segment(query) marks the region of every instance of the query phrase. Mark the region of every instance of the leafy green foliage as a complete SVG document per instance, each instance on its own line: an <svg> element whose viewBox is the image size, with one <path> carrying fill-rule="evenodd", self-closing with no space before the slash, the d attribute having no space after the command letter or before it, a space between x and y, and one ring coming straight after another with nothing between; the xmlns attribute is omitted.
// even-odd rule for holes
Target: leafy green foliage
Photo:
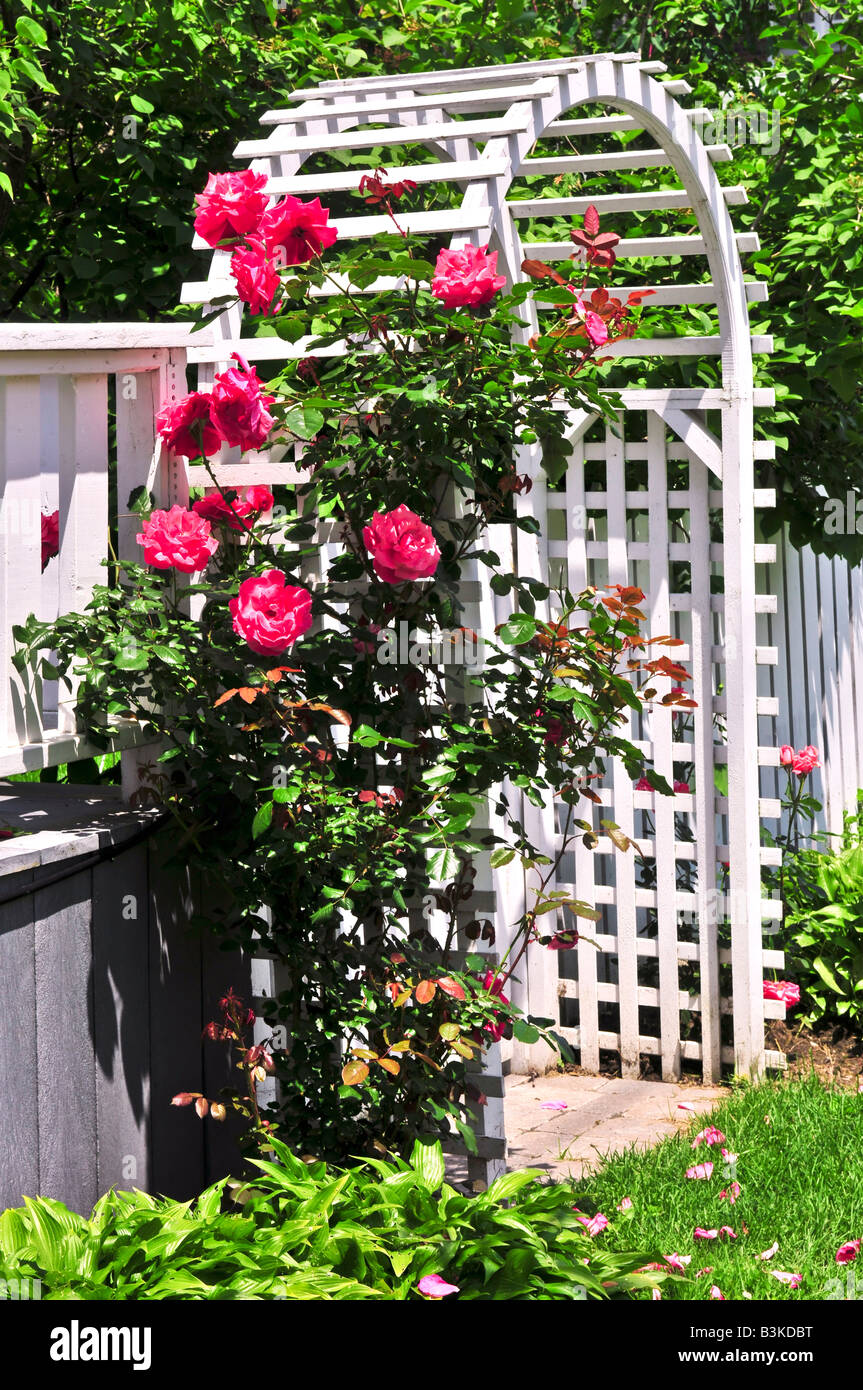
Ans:
<svg viewBox="0 0 863 1390"><path fill-rule="evenodd" d="M786 911L782 928L782 940L791 976L801 986L801 1003L794 1016L811 1024L827 1020L840 1020L858 1030L863 1022L863 833L863 798L855 816L846 815L841 845L839 849L786 851L784 869Z"/></svg>
<svg viewBox="0 0 863 1390"><path fill-rule="evenodd" d="M632 1251L610 1255L586 1234L574 1211L571 1185L544 1185L532 1169L504 1175L479 1196L464 1196L445 1182L440 1144L416 1145L411 1162L375 1160L345 1173L299 1159L275 1140L268 1158L254 1161L259 1173L251 1183L220 1181L191 1203L170 1202L141 1193L110 1192L100 1199L88 1220L54 1201L41 1197L0 1215L0 1278L40 1278L43 1298L59 1300L419 1300L418 1283L424 1275L437 1274L458 1287L461 1300L569 1300L620 1297L662 1281L654 1274L636 1272L651 1257Z"/></svg>

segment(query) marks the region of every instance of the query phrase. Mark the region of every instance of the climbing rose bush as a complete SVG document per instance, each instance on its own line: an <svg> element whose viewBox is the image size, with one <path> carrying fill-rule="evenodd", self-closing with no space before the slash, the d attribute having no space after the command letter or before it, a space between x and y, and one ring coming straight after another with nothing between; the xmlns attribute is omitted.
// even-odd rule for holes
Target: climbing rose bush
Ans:
<svg viewBox="0 0 863 1390"><path fill-rule="evenodd" d="M556 1044L551 1020L526 1017L515 1003L528 952L573 950L599 913L554 885L561 855L606 836L626 854L627 836L593 811L614 758L659 793L672 791L622 734L630 711L655 698L673 706L685 700L686 672L663 654L674 638L643 632L642 590L626 585L575 593L502 564L488 538L493 523L530 535L535 525L521 505L533 482L514 465L522 446L537 444L551 482L561 477L569 458L564 404L604 416L615 406L594 380L595 348L635 331L642 292L623 302L604 288L617 238L590 217L566 275L534 260L511 290L487 247L435 248L405 232L402 207L422 194L378 169L332 213L316 199L267 202L263 174L212 174L197 202L196 229L207 245L226 247L252 340L259 322L282 339L286 361L251 364L237 352L211 385L163 408L157 422L166 452L201 461L210 485L192 499L153 497L139 489L127 502L142 517L136 556L122 556L86 612L22 631L22 662L47 649L62 671L76 674L80 727L104 743L106 718L138 721L158 740L140 792L163 807L185 859L213 886L201 914L226 943L269 952L279 964L280 991L265 1007L272 1035L241 1052L251 1084L272 1072L279 1082L279 1103L243 1111L260 1141L279 1131L297 1152L343 1159L458 1129L472 1146L471 1110L485 1101L474 1065L500 1039ZM494 868L510 865L525 884L524 908L499 942L473 891L482 858ZM505 777L534 804L553 797L564 813L559 852L551 859L530 842L515 799L501 794ZM374 242L346 250L336 237L340 217L352 201L382 212L391 230ZM477 634L463 595L481 571L504 607L504 621ZM226 1100L179 1089L177 1122L223 1117ZM279 485L248 454L270 448L297 462L299 484ZM227 447L247 456L249 484L225 487L215 458ZM242 1029L239 1014L207 1035L224 1047ZM482 641L482 658L467 666L454 641ZM495 830L478 829L490 801ZM538 304L529 342L522 329Z"/></svg>

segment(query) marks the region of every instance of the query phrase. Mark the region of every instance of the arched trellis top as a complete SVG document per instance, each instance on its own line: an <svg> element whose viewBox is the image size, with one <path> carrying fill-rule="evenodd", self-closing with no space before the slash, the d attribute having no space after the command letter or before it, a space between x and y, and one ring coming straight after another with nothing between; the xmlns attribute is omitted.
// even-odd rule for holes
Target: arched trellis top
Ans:
<svg viewBox="0 0 863 1390"><path fill-rule="evenodd" d="M525 255L561 261L571 254L571 243L523 243L518 223L535 216L577 216L593 201L601 213L615 215L689 208L697 220L699 234L624 238L617 250L620 264L676 256L684 267L695 257L706 257L711 279L657 285L652 304L716 305L719 331L713 335L623 340L609 350L615 356L658 358L701 355L722 357L722 398L749 401L752 395L752 351L771 351L770 339L749 334L748 303L765 299L765 285L745 281L739 255L759 249L757 235L734 233L728 206L747 201L744 188L721 186L713 165L731 157L726 145L704 145L698 128L710 112L683 109L677 98L690 92L686 82L661 80L664 65L629 54L592 56L489 68L336 81L293 93L295 106L264 113L260 121L271 130L266 139L242 141L234 153L268 176L271 195L324 196L354 189L369 169L373 151L384 149L387 167L420 184L443 182L460 187L461 204L445 211L405 213L400 220L409 230L448 237L451 245L493 243L511 282L520 278ZM680 185L645 191L558 198L511 196L515 182L525 177L555 179L559 174L600 175L665 166L674 170ZM251 359L304 356L308 344L243 338L241 309L235 306L218 318L214 346L191 352L201 364L202 385L235 349ZM606 134L643 129L656 143L655 148L532 158L535 142ZM667 421L717 476L722 476L722 446L683 399L661 404ZM208 280L184 287L184 302L210 302L233 292L227 252L216 251ZM339 217L340 238L369 238L388 229L386 216ZM301 173L310 156L348 154L359 161L347 169L333 158L330 172ZM406 164L410 149L420 144L442 156L434 163ZM562 118L585 103L608 107L621 114ZM711 394L694 394L693 404L715 405ZM378 281L370 290L396 289L399 282Z"/></svg>

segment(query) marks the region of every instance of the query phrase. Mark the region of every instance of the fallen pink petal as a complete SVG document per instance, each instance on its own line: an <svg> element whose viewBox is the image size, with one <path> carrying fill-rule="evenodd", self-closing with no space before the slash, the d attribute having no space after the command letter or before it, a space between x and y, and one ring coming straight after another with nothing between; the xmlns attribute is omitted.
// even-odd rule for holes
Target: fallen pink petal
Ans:
<svg viewBox="0 0 863 1390"><path fill-rule="evenodd" d="M730 1204L734 1204L739 1196L741 1191L741 1187L739 1183L735 1181L730 1184L729 1188L720 1190L720 1200L728 1200Z"/></svg>
<svg viewBox="0 0 863 1390"><path fill-rule="evenodd" d="M712 1300L717 1300L726 1301L724 1296L718 1286L714 1284L710 1289L709 1298Z"/></svg>
<svg viewBox="0 0 863 1390"><path fill-rule="evenodd" d="M712 1176L714 1165L710 1162L695 1165L687 1169L685 1175L687 1179L702 1180L707 1180Z"/></svg>
<svg viewBox="0 0 863 1390"><path fill-rule="evenodd" d="M797 1273L771 1270L770 1273L775 1279L793 1289L798 1287L802 1282L802 1275Z"/></svg>
<svg viewBox="0 0 863 1390"><path fill-rule="evenodd" d="M663 1257L666 1263L673 1269L678 1272L683 1273L691 1261L692 1257L688 1255L682 1255L674 1253Z"/></svg>
<svg viewBox="0 0 863 1390"><path fill-rule="evenodd" d="M764 1261L771 1259L779 1251L779 1244L776 1240L769 1248L759 1254L758 1259Z"/></svg>
<svg viewBox="0 0 863 1390"><path fill-rule="evenodd" d="M719 1233L716 1228L709 1228L695 1227L693 1234L695 1239L713 1240L717 1238Z"/></svg>
<svg viewBox="0 0 863 1390"><path fill-rule="evenodd" d="M608 1218L603 1213L597 1213L594 1217L578 1216L577 1220L584 1225L589 1235L594 1236L606 1229L609 1224Z"/></svg>
<svg viewBox="0 0 863 1390"><path fill-rule="evenodd" d="M695 1277L698 1278L710 1275L714 1272L714 1267L704 1267L696 1271Z"/></svg>
<svg viewBox="0 0 863 1390"><path fill-rule="evenodd" d="M712 1126L708 1126L697 1134L692 1142L691 1147L696 1148L702 1143L711 1146L715 1144L722 1145L725 1141L725 1137L720 1130Z"/></svg>
<svg viewBox="0 0 863 1390"><path fill-rule="evenodd" d="M450 1294L459 1293L459 1286L446 1282L439 1274L430 1274L420 1278L417 1288L420 1293L431 1299L437 1300L445 1297Z"/></svg>
<svg viewBox="0 0 863 1390"><path fill-rule="evenodd" d="M696 1114L695 1106L686 1102L678 1103L677 1108L685 1112Z"/></svg>
<svg viewBox="0 0 863 1390"><path fill-rule="evenodd" d="M660 1289L655 1287L652 1291L651 1296L652 1301L662 1301L662 1294Z"/></svg>
<svg viewBox="0 0 863 1390"><path fill-rule="evenodd" d="M631 1197L624 1197L618 1205L616 1209L620 1212L626 1211L632 1209L633 1205Z"/></svg>
<svg viewBox="0 0 863 1390"><path fill-rule="evenodd" d="M565 1111L568 1107L567 1103L562 1101L545 1101L540 1103L540 1108L557 1111Z"/></svg>

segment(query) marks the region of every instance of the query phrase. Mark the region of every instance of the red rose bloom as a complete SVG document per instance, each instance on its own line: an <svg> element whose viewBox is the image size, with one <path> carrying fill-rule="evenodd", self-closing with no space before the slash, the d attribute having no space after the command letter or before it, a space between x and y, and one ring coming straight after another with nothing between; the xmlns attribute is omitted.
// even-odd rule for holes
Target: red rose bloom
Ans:
<svg viewBox="0 0 863 1390"><path fill-rule="evenodd" d="M443 249L439 252L431 285L432 293L441 300L447 308L480 305L490 301L506 281L505 276L496 274L497 252L487 255L488 247L482 248L469 245L460 250Z"/></svg>
<svg viewBox="0 0 863 1390"><path fill-rule="evenodd" d="M212 421L222 438L231 446L239 446L243 451L261 448L275 422L268 409L276 397L262 394L262 384L255 371L236 352L233 356L240 363L240 369L232 368L216 376L211 396L210 412Z"/></svg>
<svg viewBox="0 0 863 1390"><path fill-rule="evenodd" d="M363 541L372 558L375 572L384 582L392 584L429 577L435 573L441 557L430 527L405 506L401 505L389 513L375 513L370 524L363 529Z"/></svg>
<svg viewBox="0 0 863 1390"><path fill-rule="evenodd" d="M41 567L43 572L50 559L58 555L59 551L59 509L50 514L42 512L41 517Z"/></svg>
<svg viewBox="0 0 863 1390"><path fill-rule="evenodd" d="M168 511L154 510L136 538L137 543L143 546L145 563L157 569L176 568L185 574L202 571L218 546L218 540L212 535L210 523L193 512L176 505Z"/></svg>
<svg viewBox="0 0 863 1390"><path fill-rule="evenodd" d="M156 424L161 438L174 453L193 459L201 454L201 447L192 428L196 422L202 422L200 433L203 440L204 456L210 456L218 452L221 446L221 439L210 419L210 396L204 393L194 392L187 394L179 403L166 405L157 413Z"/></svg>
<svg viewBox="0 0 863 1390"><path fill-rule="evenodd" d="M287 266L305 263L337 240L337 229L328 225L329 211L322 206L318 198L306 203L287 195L283 200L267 211L262 218L258 229L265 242L269 254L279 265Z"/></svg>
<svg viewBox="0 0 863 1390"><path fill-rule="evenodd" d="M272 302L281 285L280 276L267 256L267 249L260 237L249 237L246 247L236 250L231 257L231 269L240 299L248 305L252 313L275 313L278 306L271 309Z"/></svg>
<svg viewBox="0 0 863 1390"><path fill-rule="evenodd" d="M305 589L285 584L285 574L278 570L271 570L261 575L246 579L240 585L238 597L230 600L229 607L233 620L233 629L255 653L267 656L276 655L286 651L307 631L311 624L311 594Z"/></svg>
<svg viewBox="0 0 863 1390"><path fill-rule="evenodd" d="M779 1000L785 1004L786 1008L798 1004L800 999L800 990L798 985L790 981L776 981L764 979L763 984L763 999Z"/></svg>
<svg viewBox="0 0 863 1390"><path fill-rule="evenodd" d="M256 231L269 199L264 191L267 175L246 170L241 172L222 174L210 174L204 192L196 195L198 210L195 220L195 230L207 244L213 247L224 241L236 241Z"/></svg>
<svg viewBox="0 0 863 1390"><path fill-rule="evenodd" d="M221 493L214 492L192 504L192 510L198 515L214 523L228 526L232 530L240 531L247 529L243 524L244 520L270 510L274 504L274 498L269 489L262 485L256 485L245 489L244 497L237 496L227 502Z"/></svg>

